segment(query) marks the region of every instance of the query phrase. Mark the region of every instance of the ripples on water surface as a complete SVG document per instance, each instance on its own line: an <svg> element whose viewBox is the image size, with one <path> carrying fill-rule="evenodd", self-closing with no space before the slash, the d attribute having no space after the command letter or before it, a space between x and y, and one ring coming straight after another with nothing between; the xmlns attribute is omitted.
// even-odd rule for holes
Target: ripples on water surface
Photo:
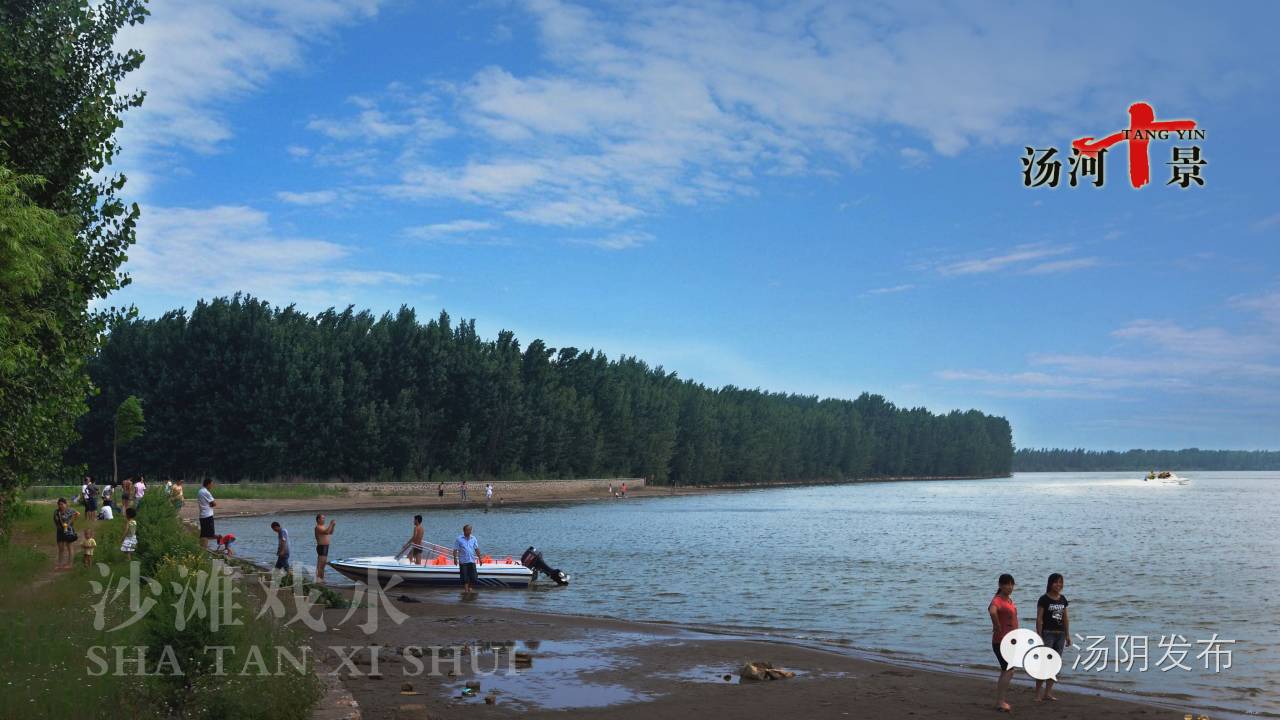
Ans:
<svg viewBox="0 0 1280 720"><path fill-rule="evenodd" d="M1148 673L1070 670L1075 653L1067 649L1062 678L1139 693L1185 694L1223 708L1280 713L1275 678L1280 678L1280 600L1270 596L1280 578L1280 473L1187 473L1193 483L1183 486L1141 481L1141 473L1029 474L991 480L875 483L757 490L696 496L620 500L561 506L432 511L430 498L400 510L333 512L338 524L332 557L394 553L410 535L412 514L424 511L428 540L451 542L465 521L473 524L485 552L517 555L530 544L540 547L551 564L571 572L575 581L567 590L486 592L482 602L538 610L736 627L831 640L955 666L992 665L986 609L1000 572L1012 572L1019 584L1014 596L1023 626L1034 627L1036 603L1050 571L1065 574L1073 634L1150 636ZM1235 640L1232 668L1217 675L1204 671L1195 645L1186 661L1194 670L1158 672L1160 635L1182 634L1191 642L1213 636ZM221 519L219 529L236 533L240 553L263 559L274 552L275 537L264 518ZM309 514L283 516L295 540L294 557L312 562Z"/></svg>

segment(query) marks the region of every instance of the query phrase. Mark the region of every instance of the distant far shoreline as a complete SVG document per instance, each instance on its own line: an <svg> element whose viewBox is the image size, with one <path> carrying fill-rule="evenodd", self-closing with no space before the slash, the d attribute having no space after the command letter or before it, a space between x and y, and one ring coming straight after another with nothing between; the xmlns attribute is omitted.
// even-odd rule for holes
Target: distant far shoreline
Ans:
<svg viewBox="0 0 1280 720"><path fill-rule="evenodd" d="M1080 449L1019 449L1013 454L1013 472L1141 472L1168 470L1179 471L1280 471L1280 451L1262 450L1206 450L1195 448L1176 450L1159 450L1133 449L1125 451L1096 451Z"/></svg>

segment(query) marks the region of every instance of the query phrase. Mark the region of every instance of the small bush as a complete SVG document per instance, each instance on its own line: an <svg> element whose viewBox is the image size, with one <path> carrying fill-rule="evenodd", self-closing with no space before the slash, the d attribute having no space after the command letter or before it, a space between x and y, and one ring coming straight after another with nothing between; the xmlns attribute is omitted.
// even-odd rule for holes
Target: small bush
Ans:
<svg viewBox="0 0 1280 720"><path fill-rule="evenodd" d="M139 507L137 516L138 526L138 547L134 557L142 564L142 574L154 575L165 556L178 557L187 554L199 554L202 549L198 540L185 527L172 504L161 498L145 498Z"/></svg>

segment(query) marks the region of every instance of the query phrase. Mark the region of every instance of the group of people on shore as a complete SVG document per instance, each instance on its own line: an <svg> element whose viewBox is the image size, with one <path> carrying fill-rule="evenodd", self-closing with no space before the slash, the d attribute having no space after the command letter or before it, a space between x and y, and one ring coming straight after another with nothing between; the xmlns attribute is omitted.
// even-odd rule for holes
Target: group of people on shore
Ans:
<svg viewBox="0 0 1280 720"><path fill-rule="evenodd" d="M82 540L74 524L83 516L87 521L113 521L122 514L126 521L120 550L130 561L138 546L137 513L148 493L148 487L144 476L138 475L136 479L131 475L118 483L113 479L100 487L91 476L85 476L80 490L72 500L84 507L84 513L74 509L65 497L58 499L53 518L58 552L55 570L69 570L72 564L73 547L77 539L81 541L83 564L86 568L92 564L97 545L95 527L84 527ZM163 494L177 509L181 509L184 499L183 480L165 481Z"/></svg>
<svg viewBox="0 0 1280 720"><path fill-rule="evenodd" d="M452 550L453 563L459 567L459 576L465 593L472 593L478 581L477 565L481 556L477 539L472 533L472 525L465 524L462 533L455 541ZM421 565L426 564L427 560L425 551L423 518L420 514L413 517L413 530L410 538L402 547L398 555L407 553L407 558L410 563Z"/></svg>
<svg viewBox="0 0 1280 720"><path fill-rule="evenodd" d="M1017 608L1012 596L1015 586L1015 580L1011 574L1005 573L998 578L998 588L987 609L992 625L992 648L1001 669L997 685L996 709L1005 712L1011 712L1012 708L1006 700L1006 694L1016 668L1010 667L1001 651L1001 642L1007 634L1019 628ZM1071 645L1069 626L1068 601L1062 593L1064 582L1063 575L1055 572L1048 576L1045 593L1041 595L1037 602L1035 629L1046 647L1053 648L1060 657L1064 649ZM1036 679L1036 702L1057 700L1052 691L1055 683L1054 679L1042 680Z"/></svg>
<svg viewBox="0 0 1280 720"><path fill-rule="evenodd" d="M492 483L486 483L484 492L485 502L485 512L488 512L495 499L495 489ZM462 480L457 485L457 490L459 498L463 503L469 503L469 495L468 484L466 480ZM437 495L439 499L444 500L446 496L446 483L440 481L437 488ZM499 496L496 501L501 505L505 501Z"/></svg>

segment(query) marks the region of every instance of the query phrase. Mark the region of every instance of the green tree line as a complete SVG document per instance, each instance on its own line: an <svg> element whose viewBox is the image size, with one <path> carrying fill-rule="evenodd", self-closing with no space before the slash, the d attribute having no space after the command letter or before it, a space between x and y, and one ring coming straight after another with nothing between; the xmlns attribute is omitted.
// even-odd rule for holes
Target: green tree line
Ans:
<svg viewBox="0 0 1280 720"><path fill-rule="evenodd" d="M46 478L57 472L90 388L84 362L95 350L112 310L90 308L129 280L118 271L133 240L140 208L121 199L126 178L108 169L119 148L114 136L126 111L142 103L143 93L119 93L118 84L144 61L140 52L115 48L118 30L144 21L147 11L143 0L5 0L0 3L0 543L6 536L7 517L17 490L34 478Z"/></svg>
<svg viewBox="0 0 1280 720"><path fill-rule="evenodd" d="M1094 451L1082 449L1024 449L1018 449L1013 458L1013 470L1019 472L1124 471L1196 470L1205 471L1253 471L1280 470L1280 451L1206 450L1195 448L1174 450L1133 449L1126 451Z"/></svg>
<svg viewBox="0 0 1280 720"><path fill-rule="evenodd" d="M237 294L151 319L119 319L87 367L99 393L77 425L83 439L69 451L68 462L87 464L96 475L109 473L116 409L131 395L147 408L147 433L120 452L121 473L228 479L424 479L450 476L533 477L643 476L667 484L734 483L897 476L996 476L1010 473L1012 448L1009 422L974 410L937 415L921 408L898 408L878 395L865 394L852 401L726 387L714 390L629 356L611 360L599 351L549 347L540 339L523 346L510 331L488 341L477 334L474 321L454 322L445 312L423 324L409 307L377 317L368 312L330 310L313 315Z"/></svg>

